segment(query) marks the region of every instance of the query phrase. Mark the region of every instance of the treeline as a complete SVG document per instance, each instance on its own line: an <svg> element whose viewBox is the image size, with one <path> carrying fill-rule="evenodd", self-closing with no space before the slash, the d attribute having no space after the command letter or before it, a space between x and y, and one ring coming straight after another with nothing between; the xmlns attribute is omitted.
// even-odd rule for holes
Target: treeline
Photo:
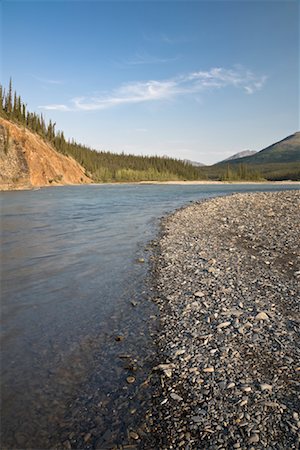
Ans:
<svg viewBox="0 0 300 450"><path fill-rule="evenodd" d="M13 91L12 80L10 80L7 92L0 84L0 114L1 116L17 123L40 135L41 137L54 146L57 151L65 155L70 155L76 160L85 168L87 175L97 182L101 182L118 181L122 182L131 181L147 181L154 180L158 181L175 180L196 180L206 178L198 168L180 160L166 157L150 156L152 157L121 154L117 154L104 151L99 152L77 143L73 140L66 140L62 131L55 131L56 123L46 121L42 114L39 115L28 111L25 103L17 92Z"/></svg>
<svg viewBox="0 0 300 450"><path fill-rule="evenodd" d="M264 179L262 173L258 170L253 169L249 168L250 167L245 164L242 163L237 166L232 166L229 164L227 164L225 171L221 176L221 180L224 181L260 181Z"/></svg>

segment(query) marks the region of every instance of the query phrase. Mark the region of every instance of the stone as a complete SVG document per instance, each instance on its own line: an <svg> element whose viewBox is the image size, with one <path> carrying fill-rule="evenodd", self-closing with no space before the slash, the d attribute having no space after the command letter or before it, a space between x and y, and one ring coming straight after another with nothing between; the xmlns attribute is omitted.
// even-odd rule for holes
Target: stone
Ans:
<svg viewBox="0 0 300 450"><path fill-rule="evenodd" d="M92 433L86 433L84 437L84 441L85 443L89 441L92 435L90 434Z"/></svg>
<svg viewBox="0 0 300 450"><path fill-rule="evenodd" d="M260 439L259 440L259 435L255 433L256 434L251 434L251 435L248 441L250 443L248 444L258 443Z"/></svg>
<svg viewBox="0 0 300 450"><path fill-rule="evenodd" d="M264 383L260 385L260 389L263 391L272 391L272 385L265 383Z"/></svg>
<svg viewBox="0 0 300 450"><path fill-rule="evenodd" d="M130 431L129 433L129 437L134 440L138 440L139 439L139 435L134 431Z"/></svg>
<svg viewBox="0 0 300 450"><path fill-rule="evenodd" d="M258 313L255 317L255 320L258 321L262 321L269 320L269 318L267 314L268 313L261 311L263 312Z"/></svg>
<svg viewBox="0 0 300 450"><path fill-rule="evenodd" d="M130 376L126 378L127 383L129 384L133 384L135 381L135 377L131 376Z"/></svg>
<svg viewBox="0 0 300 450"><path fill-rule="evenodd" d="M231 325L231 322L227 321L228 322L223 322L218 325L217 328L220 329L226 328Z"/></svg>
<svg viewBox="0 0 300 450"><path fill-rule="evenodd" d="M191 420L196 423L201 423L203 419L201 416L193 416L192 415Z"/></svg>
<svg viewBox="0 0 300 450"><path fill-rule="evenodd" d="M117 335L116 337L115 335L115 340L118 342L120 342L124 340L124 336L122 335Z"/></svg>
<svg viewBox="0 0 300 450"><path fill-rule="evenodd" d="M182 397L175 393L171 393L170 396L172 399L178 401L182 401L183 399Z"/></svg>
<svg viewBox="0 0 300 450"><path fill-rule="evenodd" d="M194 293L194 296L200 298L204 297L205 295L203 292L199 291L198 291Z"/></svg>
<svg viewBox="0 0 300 450"><path fill-rule="evenodd" d="M204 368L203 371L203 372L208 373L213 373L214 371L214 367L206 367L208 368Z"/></svg>

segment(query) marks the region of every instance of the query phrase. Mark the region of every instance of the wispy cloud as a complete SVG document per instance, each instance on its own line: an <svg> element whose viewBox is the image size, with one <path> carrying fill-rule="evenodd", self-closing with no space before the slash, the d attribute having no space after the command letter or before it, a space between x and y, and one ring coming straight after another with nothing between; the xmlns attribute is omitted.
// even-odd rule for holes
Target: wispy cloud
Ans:
<svg viewBox="0 0 300 450"><path fill-rule="evenodd" d="M173 57L169 57L163 58L154 56L144 53L137 53L133 59L129 60L126 61L125 64L130 65L137 65L158 64L162 64L177 61L182 56L178 55L177 55Z"/></svg>
<svg viewBox="0 0 300 450"><path fill-rule="evenodd" d="M63 81L61 80L56 79L52 79L36 76L34 74L33 78L38 81L42 83L49 84L57 85L62 84L63 84Z"/></svg>
<svg viewBox="0 0 300 450"><path fill-rule="evenodd" d="M195 40L195 38L191 36L185 35L172 35L164 33L160 33L156 34L144 34L143 37L145 41L150 42L157 42L171 45L176 44L180 44L189 43Z"/></svg>
<svg viewBox="0 0 300 450"><path fill-rule="evenodd" d="M216 90L229 87L240 89L249 95L261 89L264 85L267 79L265 75L260 76L255 74L251 71L240 68L231 69L219 68L213 68L208 71L197 71L163 80L157 80L141 81L124 84L109 93L94 97L78 97L71 100L70 105L47 105L40 107L47 110L74 111L84 111L101 110L125 104L134 104L172 99L181 95L195 94L210 90Z"/></svg>

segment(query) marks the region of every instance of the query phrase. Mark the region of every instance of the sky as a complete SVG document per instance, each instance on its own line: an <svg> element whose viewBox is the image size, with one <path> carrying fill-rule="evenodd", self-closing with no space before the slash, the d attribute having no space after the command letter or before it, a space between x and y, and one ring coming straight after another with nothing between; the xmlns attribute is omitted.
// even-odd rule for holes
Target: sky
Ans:
<svg viewBox="0 0 300 450"><path fill-rule="evenodd" d="M52 119L67 137L100 150L148 155L162 155L212 164L243 150L259 150L299 130L299 4L297 0L257 1L202 1L174 0L158 1L113 1L42 0L28 1L1 0L1 84L7 86L11 76L16 90L26 102L29 110L39 112Z"/></svg>

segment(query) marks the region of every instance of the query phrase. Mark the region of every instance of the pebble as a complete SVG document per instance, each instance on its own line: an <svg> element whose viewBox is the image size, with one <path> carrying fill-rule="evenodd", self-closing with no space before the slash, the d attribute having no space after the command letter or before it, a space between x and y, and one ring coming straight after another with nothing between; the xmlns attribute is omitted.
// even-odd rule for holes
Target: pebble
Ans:
<svg viewBox="0 0 300 450"><path fill-rule="evenodd" d="M231 325L231 322L227 321L227 322L220 323L217 327L219 329L227 328L227 327Z"/></svg>
<svg viewBox="0 0 300 450"><path fill-rule="evenodd" d="M92 433L87 433L86 435L85 433L84 440L85 443L89 441L92 435L90 434Z"/></svg>
<svg viewBox="0 0 300 450"><path fill-rule="evenodd" d="M255 318L256 321L264 321L269 319L268 315L266 314L268 313L262 312L261 312L257 314Z"/></svg>
<svg viewBox="0 0 300 450"><path fill-rule="evenodd" d="M194 296L200 298L204 297L205 295L203 292L199 291L198 291L194 293Z"/></svg>
<svg viewBox="0 0 300 450"><path fill-rule="evenodd" d="M171 393L170 396L172 399L178 401L182 401L183 399L182 397L175 393Z"/></svg>
<svg viewBox="0 0 300 450"><path fill-rule="evenodd" d="M231 449L277 448L280 433L280 448L297 449L300 422L295 401L300 384L298 378L300 367L298 362L297 333L299 326L298 277L293 275L298 268L299 249L300 190L235 194L198 203L177 211L163 220L163 228L159 246L160 253L155 260L155 286L161 326L157 337L158 353L167 363L158 370L162 373L153 373L158 379L158 400L151 415L158 437L156 448L193 450L199 448L224 450ZM184 392L184 397L176 401L171 395L175 392ZM168 368L170 359L177 363ZM271 394L276 391L276 402ZM185 437L189 432L189 440Z"/></svg>
<svg viewBox="0 0 300 450"><path fill-rule="evenodd" d="M268 391L272 391L272 387L273 389L272 385L264 383L260 385L260 389L263 391L267 390Z"/></svg>
<svg viewBox="0 0 300 450"><path fill-rule="evenodd" d="M259 440L259 435L257 434L252 434L250 437L248 442L250 443L248 444L258 443L260 439Z"/></svg>
<svg viewBox="0 0 300 450"><path fill-rule="evenodd" d="M129 384L133 384L135 381L135 377L131 376L128 376L126 379L127 383Z"/></svg>
<svg viewBox="0 0 300 450"><path fill-rule="evenodd" d="M129 433L129 437L134 440L138 440L139 439L139 435L134 431L130 431Z"/></svg>

